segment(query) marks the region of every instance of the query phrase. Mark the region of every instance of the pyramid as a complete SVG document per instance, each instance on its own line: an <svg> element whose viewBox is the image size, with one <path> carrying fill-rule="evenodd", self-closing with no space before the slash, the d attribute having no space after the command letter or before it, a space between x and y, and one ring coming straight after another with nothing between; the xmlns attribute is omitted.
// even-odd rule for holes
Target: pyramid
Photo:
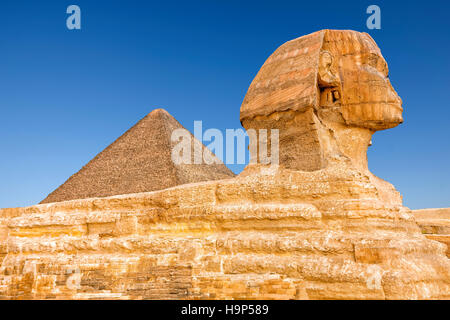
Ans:
<svg viewBox="0 0 450 320"><path fill-rule="evenodd" d="M181 124L163 109L155 109L100 153L79 171L73 175L63 184L45 198L41 203L61 202L69 200L111 196L115 195L155 191L183 184L204 181L230 178L235 175L217 158L214 164L175 164L171 159L172 148L171 135L173 130L183 128ZM203 151L215 157L210 151L190 134L193 143L200 143Z"/></svg>

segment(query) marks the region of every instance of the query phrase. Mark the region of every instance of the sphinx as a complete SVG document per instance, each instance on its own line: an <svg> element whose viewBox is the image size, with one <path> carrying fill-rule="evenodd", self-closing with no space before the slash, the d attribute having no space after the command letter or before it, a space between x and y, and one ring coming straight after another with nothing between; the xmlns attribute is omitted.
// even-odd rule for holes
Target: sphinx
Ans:
<svg viewBox="0 0 450 320"><path fill-rule="evenodd" d="M368 171L367 148L371 143L372 136L376 131L392 128L403 122L402 113L402 101L393 88L389 81L387 64L374 40L366 33L351 31L324 30L287 42L276 50L266 61L251 84L241 108L240 122L246 129L277 128L280 132L279 158L281 166L288 169L310 171L319 170L336 163L352 166L368 174L385 201L401 203L400 194L388 183L374 176ZM252 163L259 163L258 159L254 159Z"/></svg>
<svg viewBox="0 0 450 320"><path fill-rule="evenodd" d="M251 84L241 108L240 119L245 129L279 129L279 165L271 165L255 159L238 176L227 179L186 184L156 191L42 204L25 208L0 209L0 298L5 299L285 299L450 299L450 264L444 244L425 238L408 208L403 206L400 195L391 184L376 177L368 171L366 152L374 132L394 127L402 122L401 100L390 85L386 63L374 41L366 34L353 31L323 30L288 42L276 50L264 64ZM77 272L78 286L66 286L75 268Z"/></svg>

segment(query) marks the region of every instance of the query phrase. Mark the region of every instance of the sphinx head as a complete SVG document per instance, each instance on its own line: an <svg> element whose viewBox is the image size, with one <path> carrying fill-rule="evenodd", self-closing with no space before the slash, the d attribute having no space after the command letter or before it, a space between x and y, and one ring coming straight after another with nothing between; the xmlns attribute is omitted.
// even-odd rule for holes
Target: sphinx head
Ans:
<svg viewBox="0 0 450 320"><path fill-rule="evenodd" d="M353 31L324 30L287 42L276 50L264 64L251 84L241 108L241 122L245 128L264 129L275 128L280 130L279 156L280 164L290 169L301 170L316 170L325 167L329 161L346 158L359 167L367 168L367 160L366 153L372 134L376 131L394 127L403 122L401 100L390 84L387 64L375 42L368 34Z"/></svg>

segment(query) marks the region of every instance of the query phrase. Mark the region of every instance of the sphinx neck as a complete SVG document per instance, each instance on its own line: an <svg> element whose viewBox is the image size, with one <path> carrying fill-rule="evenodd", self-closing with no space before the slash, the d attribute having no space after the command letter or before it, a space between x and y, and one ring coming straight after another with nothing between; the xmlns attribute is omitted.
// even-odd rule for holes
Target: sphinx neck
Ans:
<svg viewBox="0 0 450 320"><path fill-rule="evenodd" d="M341 156L348 159L352 165L362 171L369 171L368 168L367 149L371 144L372 136L374 131L365 128L353 127L349 127L339 122L323 121L322 122L328 132L328 137L325 138L332 140L331 141L329 149L325 151L325 157L329 160Z"/></svg>
<svg viewBox="0 0 450 320"><path fill-rule="evenodd" d="M347 126L337 119L329 117L333 120L322 120L328 118L318 114L312 107L304 112L287 111L274 113L267 117L246 120L242 123L247 130L254 129L256 133L253 138L258 143L260 139L259 135L260 129L279 129L278 142L279 165L290 170L311 171L320 170L335 162L345 162L364 171L368 171L367 158L367 148L370 143L373 131L361 128ZM258 153L257 157L254 157L252 163L262 163ZM272 150L271 146L272 142L269 137L267 149Z"/></svg>

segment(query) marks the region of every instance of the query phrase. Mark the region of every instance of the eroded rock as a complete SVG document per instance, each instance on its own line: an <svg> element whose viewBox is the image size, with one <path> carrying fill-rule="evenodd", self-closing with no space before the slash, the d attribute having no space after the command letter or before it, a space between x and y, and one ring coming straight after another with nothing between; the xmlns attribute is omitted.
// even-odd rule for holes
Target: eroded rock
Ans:
<svg viewBox="0 0 450 320"><path fill-rule="evenodd" d="M366 35L351 31L324 30L289 42L278 49L267 61L252 83L241 110L241 121L246 128L280 128L280 166L252 163L237 178L195 183L151 192L37 205L30 208L0 209L0 299L28 298L33 299L67 298L72 299L376 299L450 299L450 260L445 256L446 246L423 235L409 209L402 206L400 196L393 186L373 176L367 169L366 150L373 132L395 126L402 121L400 103L387 78L387 67L375 43Z"/></svg>

